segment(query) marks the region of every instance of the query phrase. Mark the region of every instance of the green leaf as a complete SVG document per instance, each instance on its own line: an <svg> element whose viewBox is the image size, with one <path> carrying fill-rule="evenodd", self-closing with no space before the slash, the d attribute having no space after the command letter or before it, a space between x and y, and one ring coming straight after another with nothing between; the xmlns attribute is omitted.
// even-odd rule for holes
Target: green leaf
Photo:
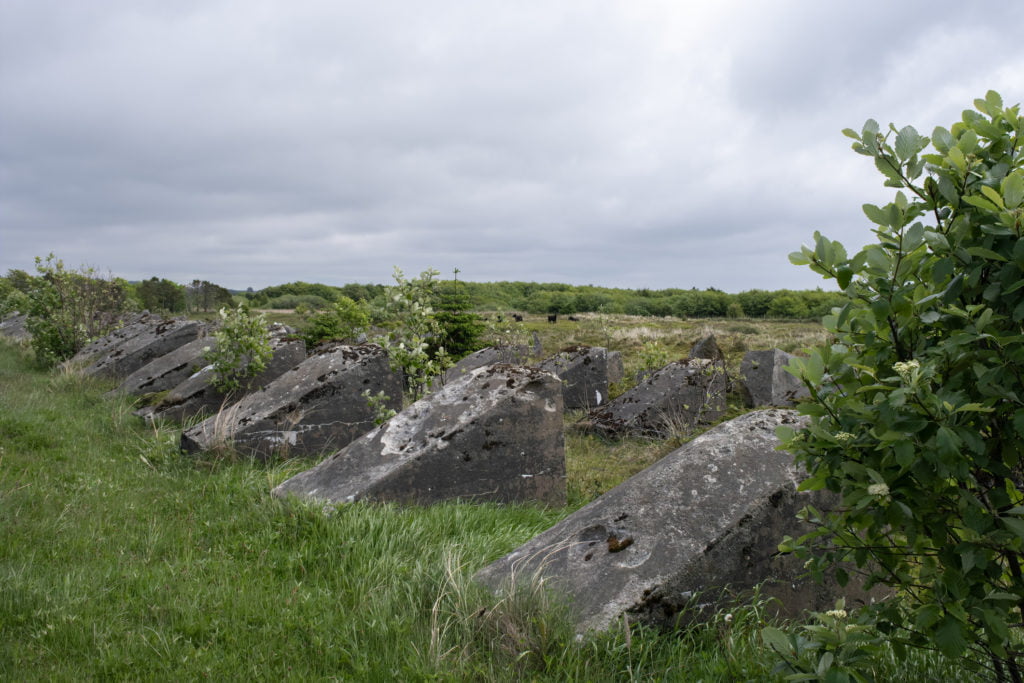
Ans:
<svg viewBox="0 0 1024 683"><path fill-rule="evenodd" d="M964 196L962 200L973 206L989 212L996 213L999 211L999 207L998 207L990 201L977 195L971 195L969 196Z"/></svg>
<svg viewBox="0 0 1024 683"><path fill-rule="evenodd" d="M926 630L938 621L941 616L941 610L939 606L935 604L923 604L917 611L915 618L915 625L918 630Z"/></svg>
<svg viewBox="0 0 1024 683"><path fill-rule="evenodd" d="M1008 517L1004 516L999 518L1002 523L1006 526L1006 528L1024 540L1024 520L1016 517Z"/></svg>
<svg viewBox="0 0 1024 683"><path fill-rule="evenodd" d="M971 247L966 250L970 255L992 260L1003 262L1008 262L1008 259L994 251L983 247Z"/></svg>
<svg viewBox="0 0 1024 683"><path fill-rule="evenodd" d="M897 155L901 161L905 161L920 151L921 147L920 142L920 136L914 127L908 125L898 132L895 143L895 150Z"/></svg>
<svg viewBox="0 0 1024 683"><path fill-rule="evenodd" d="M938 186L941 196L954 208L959 208L960 195L956 185L949 177L943 175L938 178Z"/></svg>
<svg viewBox="0 0 1024 683"><path fill-rule="evenodd" d="M933 131L932 136L932 141L936 149L940 152L944 154L956 143L951 133L946 129L938 125Z"/></svg>
<svg viewBox="0 0 1024 683"><path fill-rule="evenodd" d="M1005 177L1002 182L1001 189L1006 208L1015 209L1021 206L1024 201L1024 172L1017 170Z"/></svg>
<svg viewBox="0 0 1024 683"><path fill-rule="evenodd" d="M924 240L933 251L942 251L944 252L949 250L949 244L947 238L941 233L935 231L927 230L924 233Z"/></svg>
<svg viewBox="0 0 1024 683"><path fill-rule="evenodd" d="M1003 109L1003 101L999 93L993 90L987 91L985 100L991 110L990 115L994 116L999 111Z"/></svg>
<svg viewBox="0 0 1024 683"><path fill-rule="evenodd" d="M762 639L766 646L783 655L794 653L794 649L787 634L779 629L769 626L762 628L761 633Z"/></svg>
<svg viewBox="0 0 1024 683"><path fill-rule="evenodd" d="M890 157L880 155L875 157L875 165L877 169L891 181L896 185L890 185L886 182L886 186L902 187L902 179L898 170L898 165L895 160Z"/></svg>
<svg viewBox="0 0 1024 683"><path fill-rule="evenodd" d="M888 272L889 267L891 264L891 260L884 250L877 245L868 245L864 251L866 258L867 264L873 269L884 272Z"/></svg>
<svg viewBox="0 0 1024 683"><path fill-rule="evenodd" d="M961 440L949 427L943 426L936 431L936 442L940 455L957 455Z"/></svg>
<svg viewBox="0 0 1024 683"><path fill-rule="evenodd" d="M877 225L886 226L891 226L890 219L890 214L886 211L879 207L871 204L863 204L862 209L867 218Z"/></svg>
<svg viewBox="0 0 1024 683"><path fill-rule="evenodd" d="M798 251L794 251L789 254L789 261L794 265L802 266L811 264L811 258L805 253Z"/></svg>
<svg viewBox="0 0 1024 683"><path fill-rule="evenodd" d="M846 289L853 278L854 272L850 267L840 267L837 271L836 275L837 283L840 289Z"/></svg>
<svg viewBox="0 0 1024 683"><path fill-rule="evenodd" d="M817 676L824 679L829 672L833 665L835 656L832 652L827 651L822 654L819 660L816 670Z"/></svg>
<svg viewBox="0 0 1024 683"><path fill-rule="evenodd" d="M813 350L808 357L799 361L802 377L807 381L813 385L819 385L824 375L824 364L820 354L817 350Z"/></svg>
<svg viewBox="0 0 1024 683"><path fill-rule="evenodd" d="M961 135L958 141L955 149L959 149L964 155L969 154L975 151L978 145L978 137L974 130L970 129L966 129Z"/></svg>
<svg viewBox="0 0 1024 683"><path fill-rule="evenodd" d="M877 299L871 302L870 307L877 320L881 321L887 319L891 312L890 304L884 299Z"/></svg>
<svg viewBox="0 0 1024 683"><path fill-rule="evenodd" d="M965 637L963 624L958 620L952 616L947 614L940 626L936 629L934 639L936 644L941 651L949 657L959 657L966 649L968 644Z"/></svg>
<svg viewBox="0 0 1024 683"><path fill-rule="evenodd" d="M1001 128L986 120L982 119L974 122L972 124L975 130L984 137L993 140L997 139L1003 136L1003 132Z"/></svg>
<svg viewBox="0 0 1024 683"><path fill-rule="evenodd" d="M984 184L981 188L981 192L994 204L1001 209L1005 209L1005 207L1002 196L994 189Z"/></svg>
<svg viewBox="0 0 1024 683"><path fill-rule="evenodd" d="M915 250L924 243L924 233L925 229L922 223L918 222L912 225L905 233L903 239L903 251L909 253Z"/></svg>
<svg viewBox="0 0 1024 683"><path fill-rule="evenodd" d="M946 159L956 168L962 173L966 171L967 165L965 156L962 150L957 146L952 146L946 156ZM940 190L941 188L941 180L940 182Z"/></svg>
<svg viewBox="0 0 1024 683"><path fill-rule="evenodd" d="M955 412L979 412L988 413L994 410L979 403L968 403L956 407Z"/></svg>

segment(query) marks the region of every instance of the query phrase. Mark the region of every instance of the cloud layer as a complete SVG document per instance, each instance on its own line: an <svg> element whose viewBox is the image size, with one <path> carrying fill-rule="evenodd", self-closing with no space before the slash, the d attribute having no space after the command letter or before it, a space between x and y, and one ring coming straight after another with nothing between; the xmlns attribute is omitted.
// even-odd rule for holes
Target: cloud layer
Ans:
<svg viewBox="0 0 1024 683"><path fill-rule="evenodd" d="M863 3L778 2L751 10L746 3L610 2L441 3L224 0L181 2L9 0L0 7L0 270L32 267L32 257L54 251L70 264L87 263L133 280L156 275L184 282L198 277L241 289L301 279L328 283L387 282L394 264L411 274L430 266L474 281L528 280L629 287L805 288L828 284L785 259L817 229L856 248L872 238L859 206L889 197L868 161L852 153L839 131L872 117L929 132L934 125L950 125L974 98L996 88L1009 103L1024 100L1024 49L1010 28L1024 25L1024 6L967 7L949 2Z"/></svg>

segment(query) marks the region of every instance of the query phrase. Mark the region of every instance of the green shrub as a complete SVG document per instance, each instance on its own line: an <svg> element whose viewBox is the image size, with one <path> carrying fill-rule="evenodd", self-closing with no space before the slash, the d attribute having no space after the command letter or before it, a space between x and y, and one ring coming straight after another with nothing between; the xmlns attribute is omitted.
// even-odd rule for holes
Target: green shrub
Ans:
<svg viewBox="0 0 1024 683"><path fill-rule="evenodd" d="M126 292L122 283L112 278L102 278L92 268L82 267L76 271L66 269L63 263L51 253L44 259L36 257L35 262L38 275L31 279L26 326L32 336L31 344L40 362L51 365L72 357L91 339L107 334L115 328L128 306Z"/></svg>
<svg viewBox="0 0 1024 683"><path fill-rule="evenodd" d="M231 310L224 308L219 309L221 324L214 334L215 343L208 348L204 355L205 360L213 365L214 377L212 384L221 391L229 392L239 389L245 380L262 372L273 355L267 324L262 315L251 315L241 304L235 309Z"/></svg>
<svg viewBox="0 0 1024 683"><path fill-rule="evenodd" d="M0 317L5 316L16 311L19 312L27 312L30 305L30 299L28 295L12 287L8 289L0 290Z"/></svg>
<svg viewBox="0 0 1024 683"><path fill-rule="evenodd" d="M1024 123L1017 106L1004 108L999 94L991 91L949 129L937 126L929 140L910 126L883 131L870 119L860 132L846 130L856 152L872 159L888 186L901 189L885 207L863 205L878 240L849 258L841 245L815 233L815 248L804 247L790 259L838 282L847 300L823 321L836 340L793 364L813 395L801 408L812 420L802 431L779 430L786 446L812 474L802 487L840 492L843 505L828 513L809 508L804 514L819 529L791 544L820 572L837 560L855 563L872 582L894 587L898 598L878 605L872 612L880 628L899 643L972 658L998 679L1022 680L1019 659L1024 653L1020 612L1024 606L1024 393L1024 219L1024 165L1020 136Z"/></svg>
<svg viewBox="0 0 1024 683"><path fill-rule="evenodd" d="M303 330L302 335L308 347L312 347L324 341L333 340L351 340L367 330L370 324L368 308L365 304L356 302L346 296L339 296L336 302L327 310L312 315Z"/></svg>

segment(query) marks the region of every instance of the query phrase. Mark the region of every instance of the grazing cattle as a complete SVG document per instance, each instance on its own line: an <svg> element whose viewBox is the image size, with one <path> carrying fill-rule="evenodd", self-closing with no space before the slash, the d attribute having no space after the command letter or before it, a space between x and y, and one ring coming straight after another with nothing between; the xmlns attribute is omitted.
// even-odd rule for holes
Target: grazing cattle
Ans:
<svg viewBox="0 0 1024 683"><path fill-rule="evenodd" d="M547 318L549 323L556 323L557 321L557 314L549 314Z"/></svg>
<svg viewBox="0 0 1024 683"><path fill-rule="evenodd" d="M523 322L523 316L519 314L513 314L513 317L516 322Z"/></svg>
<svg viewBox="0 0 1024 683"><path fill-rule="evenodd" d="M574 322L579 322L579 318L574 316L570 316L569 315L568 320Z"/></svg>

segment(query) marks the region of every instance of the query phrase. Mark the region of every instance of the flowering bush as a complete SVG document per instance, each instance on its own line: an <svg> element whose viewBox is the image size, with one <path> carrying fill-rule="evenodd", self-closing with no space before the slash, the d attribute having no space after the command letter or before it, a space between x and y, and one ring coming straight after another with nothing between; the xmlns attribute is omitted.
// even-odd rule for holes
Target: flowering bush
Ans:
<svg viewBox="0 0 1024 683"><path fill-rule="evenodd" d="M823 320L835 340L790 367L809 387L812 398L800 408L813 419L805 430L780 429L784 444L811 473L804 489L828 489L842 494L842 506L828 513L810 508L804 514L818 530L784 546L804 554L817 573L840 561L853 563L873 583L894 587L896 598L875 607L878 627L902 644L938 648L949 656L974 655L999 679L1021 680L1022 612L1024 605L1024 290L1024 163L1020 137L1024 122L1018 106L1004 107L999 95L991 91L949 129L937 126L929 140L910 126L883 131L870 119L860 132L846 130L855 151L871 158L889 187L900 188L890 205L863 207L878 239L850 258L840 244L815 233L815 246L792 254L790 259L838 282L848 301Z"/></svg>

